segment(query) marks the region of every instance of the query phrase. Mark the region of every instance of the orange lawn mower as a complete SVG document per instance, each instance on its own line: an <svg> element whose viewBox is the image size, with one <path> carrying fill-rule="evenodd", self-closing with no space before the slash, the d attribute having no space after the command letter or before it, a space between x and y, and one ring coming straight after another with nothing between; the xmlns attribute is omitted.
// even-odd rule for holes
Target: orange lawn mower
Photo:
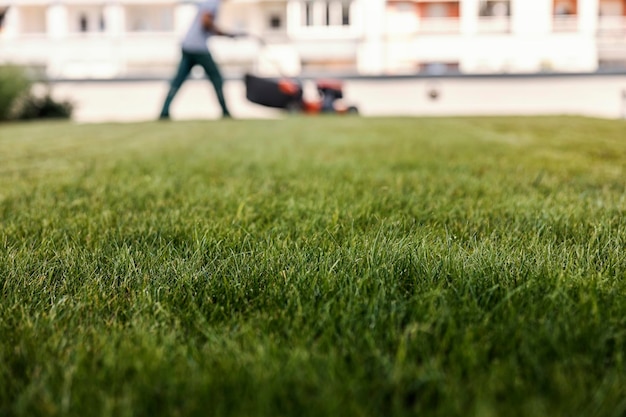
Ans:
<svg viewBox="0 0 626 417"><path fill-rule="evenodd" d="M314 99L304 99L302 81L289 77L260 77L247 72L244 77L246 92L246 98L252 102L264 106L284 110L289 113L320 114L324 113L345 114L358 114L358 108L353 105L348 105L343 102L343 84L340 80L328 79L322 79L314 81L319 96ZM264 47L264 42L257 38L260 44ZM275 63L275 67L282 73Z"/></svg>
<svg viewBox="0 0 626 417"><path fill-rule="evenodd" d="M351 105L345 105L340 101L343 97L343 86L340 80L317 80L315 84L320 98L309 100L304 99L302 82L291 78L264 78L249 74L245 74L246 98L250 101L260 105L284 110L290 113L298 113L315 114L326 113L349 114L358 114L358 107Z"/></svg>

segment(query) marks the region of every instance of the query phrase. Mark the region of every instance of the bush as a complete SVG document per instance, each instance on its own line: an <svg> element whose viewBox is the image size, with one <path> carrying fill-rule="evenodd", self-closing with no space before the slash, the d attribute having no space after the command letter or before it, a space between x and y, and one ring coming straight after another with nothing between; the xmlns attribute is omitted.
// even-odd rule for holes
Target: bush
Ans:
<svg viewBox="0 0 626 417"><path fill-rule="evenodd" d="M45 94L34 94L32 86L32 81L28 76L25 69L15 66L0 66L0 120L29 120L45 118L70 118L73 110L72 103L65 101L60 102L53 99L47 87Z"/></svg>
<svg viewBox="0 0 626 417"><path fill-rule="evenodd" d="M70 118L73 110L73 106L72 103L66 101L60 102L54 100L48 91L44 96L38 97L31 93L29 93L18 101L14 111L14 118L21 120L29 120L47 118Z"/></svg>
<svg viewBox="0 0 626 417"><path fill-rule="evenodd" d="M7 120L10 116L14 104L18 98L27 94L31 87L31 83L29 79L25 74L23 70L18 67L12 66L0 66L0 120Z"/></svg>

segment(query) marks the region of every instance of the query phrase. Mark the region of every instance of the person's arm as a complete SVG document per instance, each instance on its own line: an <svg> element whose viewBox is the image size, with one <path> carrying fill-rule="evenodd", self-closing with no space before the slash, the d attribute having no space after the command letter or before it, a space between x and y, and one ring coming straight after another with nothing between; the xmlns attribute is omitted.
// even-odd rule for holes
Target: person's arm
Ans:
<svg viewBox="0 0 626 417"><path fill-rule="evenodd" d="M213 13L207 11L202 14L202 26L204 30L218 36L222 36L234 38L238 35L232 33L228 33L223 31L216 25Z"/></svg>

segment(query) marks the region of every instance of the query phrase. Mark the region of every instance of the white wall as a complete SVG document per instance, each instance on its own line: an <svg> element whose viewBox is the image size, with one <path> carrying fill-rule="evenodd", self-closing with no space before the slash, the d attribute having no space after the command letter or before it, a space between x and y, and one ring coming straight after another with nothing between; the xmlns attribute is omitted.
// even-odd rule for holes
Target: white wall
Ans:
<svg viewBox="0 0 626 417"><path fill-rule="evenodd" d="M588 77L531 77L525 78L464 78L433 80L423 79L379 80L353 80L345 82L345 101L357 105L364 116L378 116L401 115L409 116L492 115L559 115L566 114L613 118L626 117L626 101L621 94L626 88L626 76ZM168 88L167 82L136 82L58 83L53 85L53 95L60 99L71 99L76 105L74 120L78 122L131 121L155 120ZM212 119L220 116L220 109L210 84L203 80L194 80L184 85L172 106L172 118L177 119ZM245 99L245 88L241 81L230 81L225 84L225 95L233 115L238 118L281 117L280 111L253 104ZM435 101L429 94L434 88L440 93Z"/></svg>

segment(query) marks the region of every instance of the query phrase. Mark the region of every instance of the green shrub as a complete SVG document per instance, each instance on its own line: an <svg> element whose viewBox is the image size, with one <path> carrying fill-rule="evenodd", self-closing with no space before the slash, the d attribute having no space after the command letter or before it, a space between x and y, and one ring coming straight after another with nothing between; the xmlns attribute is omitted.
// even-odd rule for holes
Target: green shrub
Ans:
<svg viewBox="0 0 626 417"><path fill-rule="evenodd" d="M54 118L70 118L73 110L73 104L67 101L60 102L53 99L48 91L44 96L37 96L31 93L26 95L17 101L17 104L14 109L13 118L21 120L26 120L41 119L45 118L49 119Z"/></svg>
<svg viewBox="0 0 626 417"><path fill-rule="evenodd" d="M27 94L31 87L31 83L29 79L20 67L6 65L8 66L0 66L0 120L7 120L10 116L11 110L16 100L21 96Z"/></svg>
<svg viewBox="0 0 626 417"><path fill-rule="evenodd" d="M0 120L29 120L47 118L70 118L73 110L73 104L66 101L55 101L48 90L43 94L35 94L32 90L32 82L25 69L15 66L8 65L6 66L0 66Z"/></svg>

